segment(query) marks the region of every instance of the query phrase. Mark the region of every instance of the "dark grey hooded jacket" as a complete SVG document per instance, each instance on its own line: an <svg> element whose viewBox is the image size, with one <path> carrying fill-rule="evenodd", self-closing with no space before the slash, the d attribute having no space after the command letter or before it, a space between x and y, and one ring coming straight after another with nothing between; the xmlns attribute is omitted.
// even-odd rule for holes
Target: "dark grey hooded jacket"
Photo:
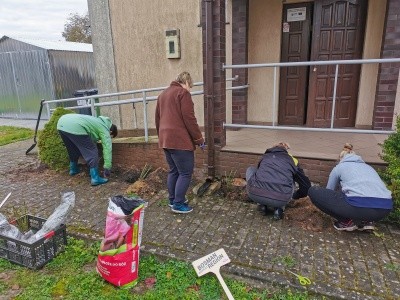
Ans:
<svg viewBox="0 0 400 300"><path fill-rule="evenodd" d="M276 200L289 201L291 198L296 199L307 196L308 189L311 187L310 181L302 169L298 164L298 160L290 155L287 150L281 147L274 147L266 150L259 163L256 173L251 177L247 183L247 191L252 194ZM299 183L299 188L294 194L295 182Z"/></svg>

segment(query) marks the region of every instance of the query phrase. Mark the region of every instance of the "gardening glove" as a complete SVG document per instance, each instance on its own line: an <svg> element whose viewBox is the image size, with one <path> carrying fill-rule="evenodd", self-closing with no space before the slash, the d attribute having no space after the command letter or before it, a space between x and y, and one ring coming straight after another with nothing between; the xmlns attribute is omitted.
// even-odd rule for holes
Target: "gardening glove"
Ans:
<svg viewBox="0 0 400 300"><path fill-rule="evenodd" d="M111 170L110 169L106 169L106 167L103 171L104 177L108 178L108 176L109 178L111 174Z"/></svg>
<svg viewBox="0 0 400 300"><path fill-rule="evenodd" d="M206 146L205 142L204 142L198 146L200 147L202 151L204 151Z"/></svg>

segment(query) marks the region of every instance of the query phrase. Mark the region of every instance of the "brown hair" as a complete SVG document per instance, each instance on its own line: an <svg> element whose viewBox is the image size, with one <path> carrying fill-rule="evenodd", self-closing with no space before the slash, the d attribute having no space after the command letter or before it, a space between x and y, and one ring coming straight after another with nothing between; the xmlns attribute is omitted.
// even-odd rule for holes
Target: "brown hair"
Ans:
<svg viewBox="0 0 400 300"><path fill-rule="evenodd" d="M285 149L286 150L290 149L290 145L287 143L282 141L278 143L273 146L274 147L280 147Z"/></svg>
<svg viewBox="0 0 400 300"><path fill-rule="evenodd" d="M182 71L176 78L177 83L186 84L191 88L193 87L193 82L190 73L186 71Z"/></svg>
<svg viewBox="0 0 400 300"><path fill-rule="evenodd" d="M110 134L112 138L113 138L117 137L118 133L118 130L116 125L114 124L112 124L110 128Z"/></svg>
<svg viewBox="0 0 400 300"><path fill-rule="evenodd" d="M354 154L355 152L353 150L353 145L349 143L346 143L343 148L339 155L339 160L341 160L348 154Z"/></svg>

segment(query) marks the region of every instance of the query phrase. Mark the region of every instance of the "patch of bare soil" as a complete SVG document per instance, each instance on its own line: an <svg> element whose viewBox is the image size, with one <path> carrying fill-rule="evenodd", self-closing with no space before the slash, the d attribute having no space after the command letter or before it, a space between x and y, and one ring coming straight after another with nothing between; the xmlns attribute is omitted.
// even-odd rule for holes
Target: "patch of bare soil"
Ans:
<svg viewBox="0 0 400 300"><path fill-rule="evenodd" d="M306 230L317 232L332 230L332 219L314 206L308 197L306 197L291 202L287 205L284 216L284 221L287 226L300 227ZM138 179L132 184L128 188L126 191L127 194L132 193L136 194L145 199L157 194L159 191L167 189L166 183L167 181L168 171L162 168L158 168L152 172L144 179L139 179L140 174L140 170L136 170L132 169L125 173L125 181L130 178L137 176ZM226 180L226 178L222 178L220 188L213 194L218 197L223 197L231 201L250 202L253 201L247 197L246 184L243 179L237 178Z"/></svg>
<svg viewBox="0 0 400 300"><path fill-rule="evenodd" d="M223 181L222 180L221 187L216 193L219 196L221 196L229 200L233 201L248 202L253 200L249 199L246 190L246 186L230 184L227 184Z"/></svg>
<svg viewBox="0 0 400 300"><path fill-rule="evenodd" d="M290 202L287 206L285 210L284 217L285 223L291 226L297 226L309 231L320 232L330 230L332 230L332 218L322 212L316 207L312 204L311 200L307 197Z"/></svg>
<svg viewBox="0 0 400 300"><path fill-rule="evenodd" d="M53 172L53 171L49 169L47 165L42 163L39 160L34 162L21 165L17 165L13 168L9 170L8 171L5 175L9 178L11 182L29 181L32 177L37 178L40 176L47 176L49 172Z"/></svg>
<svg viewBox="0 0 400 300"><path fill-rule="evenodd" d="M134 183L129 186L125 192L128 194L133 193L138 195L143 198L147 198L156 194L160 191L167 189L167 181L168 171L162 168L158 168L150 173L148 175L145 179L138 178ZM132 169L129 176L133 177L134 172ZM139 170L139 177L141 172Z"/></svg>

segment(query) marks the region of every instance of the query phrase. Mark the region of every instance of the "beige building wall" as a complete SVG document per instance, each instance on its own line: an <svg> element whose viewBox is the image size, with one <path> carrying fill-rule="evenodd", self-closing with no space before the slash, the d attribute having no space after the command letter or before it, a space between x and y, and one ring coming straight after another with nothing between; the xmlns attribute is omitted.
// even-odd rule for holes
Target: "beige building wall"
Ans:
<svg viewBox="0 0 400 300"><path fill-rule="evenodd" d="M118 91L124 91L167 86L181 70L188 70L196 82L203 81L202 54L202 29L200 23L201 1L180 1L178 6L175 0L146 1L134 0L109 0L111 30L113 45L116 83ZM249 0L249 38L248 55L250 64L280 62L282 14L283 4L281 0ZM279 92L279 68L276 73L276 92L274 98L274 68L249 68L248 111L248 122L270 124L277 121ZM362 128L371 126L378 66L372 65L362 66L356 126ZM364 58L376 58L380 56L381 38L385 13L386 0L370 0L366 29L364 52ZM122 128L144 128L143 104L129 104L120 106ZM165 31L170 29L180 29L181 59L166 58ZM226 62L229 66L232 62L232 0L227 0L226 33ZM204 99L201 95L193 97L197 119L200 125L204 127ZM155 100L149 103L147 115L149 128L154 128L154 118ZM232 118L231 91L226 91L227 123L231 123ZM286 0L286 3L309 2L298 0ZM227 69L226 78L232 77L232 71ZM160 92L146 95L156 97ZM136 98L143 97L139 93Z"/></svg>
<svg viewBox="0 0 400 300"><path fill-rule="evenodd" d="M363 64L361 70L356 121L356 128L367 129L372 128L373 114L375 99L377 79L379 64ZM363 59L376 59L380 58L382 38L386 9L386 0L369 0L364 46Z"/></svg>
<svg viewBox="0 0 400 300"><path fill-rule="evenodd" d="M119 91L123 91L168 86L180 71L186 70L190 72L194 81L199 82L203 81L202 66L202 30L200 26L200 1L182 1L166 0L152 1L130 0L119 0L117 1L109 1L111 21L111 28L113 37L117 86ZM134 110L132 104L122 105L121 114L123 128L143 128L143 108L142 104L136 104ZM166 54L165 30L180 29L180 41L181 59L167 59ZM201 127L204 122L203 95L193 97L197 119ZM155 128L154 119L155 101L151 101L148 107L148 127ZM149 95L158 96L158 92ZM143 97L139 93L136 98Z"/></svg>
<svg viewBox="0 0 400 300"><path fill-rule="evenodd" d="M258 0L250 0L249 15L249 64L280 62L282 14L283 5L281 0L272 0L268 1ZM254 68L249 70L249 78L248 119L250 123L261 124L270 124L277 121L278 114L279 88L279 68L276 73L277 81L275 99L273 91L274 73L273 68ZM356 127L363 128L370 128L372 125L372 118L375 96L378 65L363 65L361 73L359 91L358 107L356 118ZM379 58L384 24L386 5L386 0L370 0L369 3L364 46L363 58ZM285 3L313 2L311 1L286 0Z"/></svg>
<svg viewBox="0 0 400 300"><path fill-rule="evenodd" d="M266 63L280 62L281 27L282 19L282 0L271 0L267 1L261 0L249 0L249 51L248 56L249 64ZM271 123L273 119L277 120L279 77L279 70L277 69L276 75L277 81L275 102L273 98L274 68L253 68L249 70L249 82L250 86L248 90L248 119L249 123Z"/></svg>

